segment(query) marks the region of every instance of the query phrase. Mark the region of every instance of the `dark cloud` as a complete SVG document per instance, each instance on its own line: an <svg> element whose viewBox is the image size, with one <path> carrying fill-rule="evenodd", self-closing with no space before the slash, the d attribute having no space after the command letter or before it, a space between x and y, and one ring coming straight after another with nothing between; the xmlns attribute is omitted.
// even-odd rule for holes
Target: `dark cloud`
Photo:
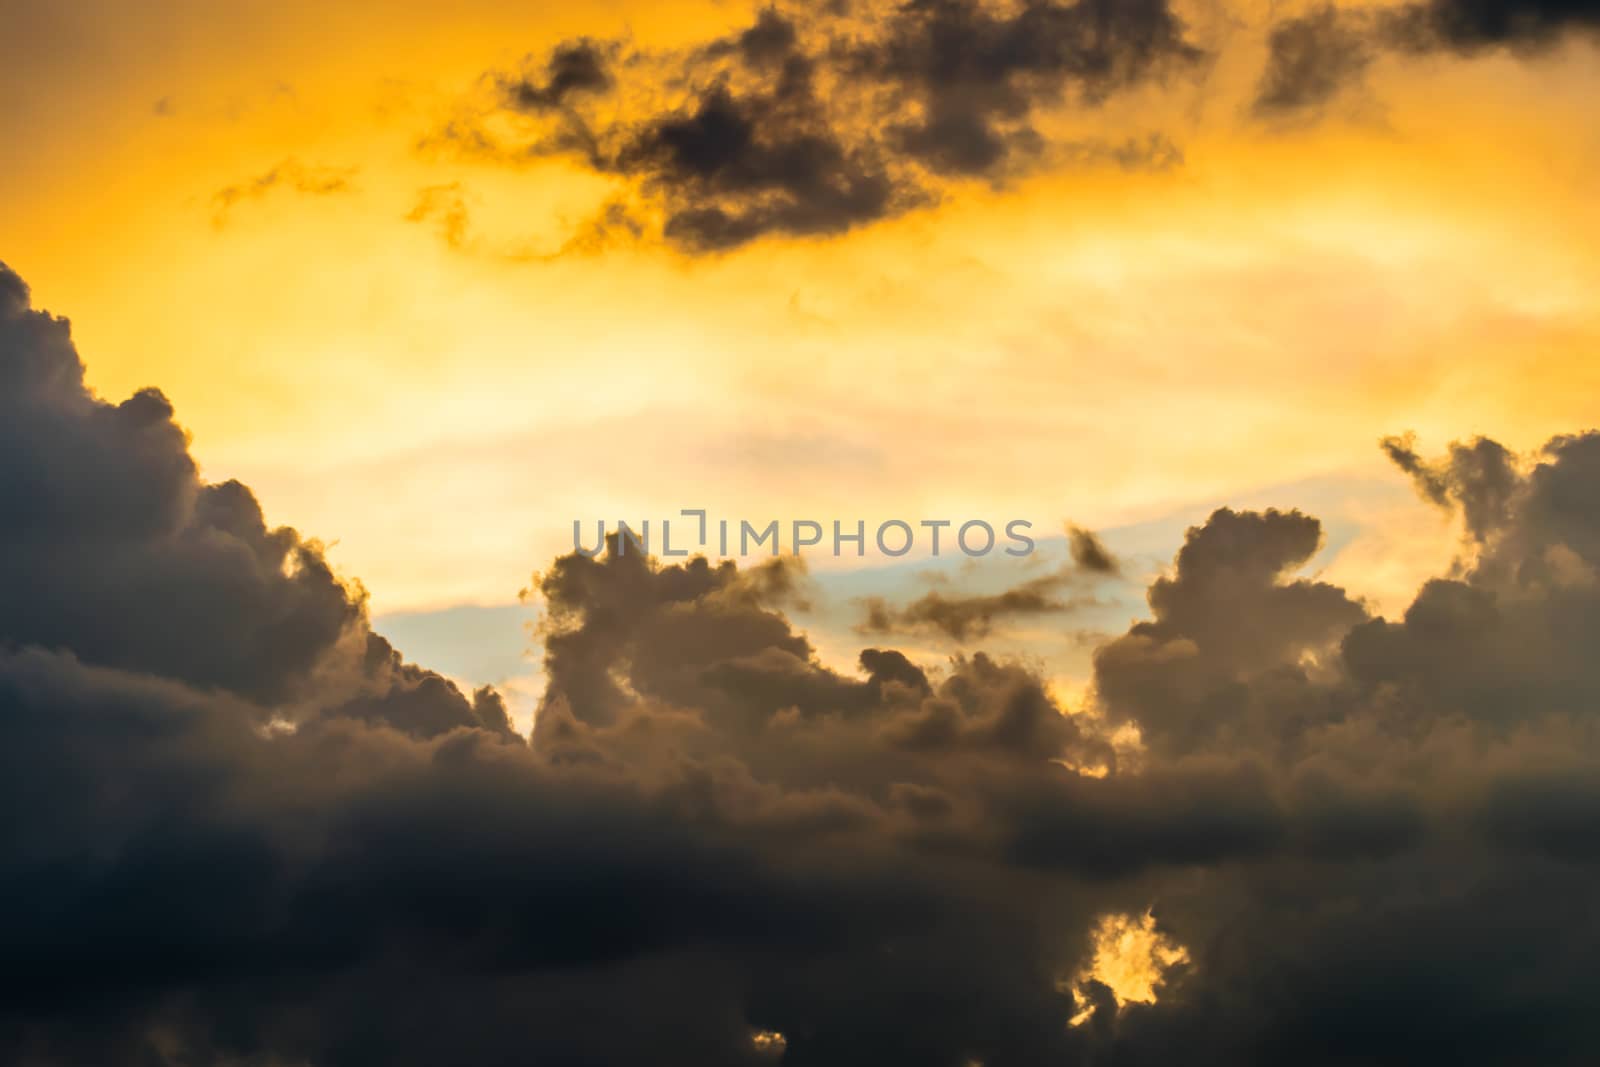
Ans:
<svg viewBox="0 0 1600 1067"><path fill-rule="evenodd" d="M1373 49L1356 17L1331 6L1277 23L1270 32L1268 65L1260 80L1253 105L1256 115L1269 117L1321 107L1347 85L1359 79L1373 59Z"/></svg>
<svg viewBox="0 0 1600 1067"><path fill-rule="evenodd" d="M1006 9L963 0L929 0L902 5L880 23L876 39L843 47L847 71L916 104L919 116L895 127L899 147L941 174L990 174L1036 149L1041 137L1029 121L1039 106L1060 101L1069 90L1076 90L1081 102L1095 102L1114 92L1159 76L1166 68L1199 61L1202 53L1185 39L1184 26L1163 0L1083 0L1070 4L1034 1Z"/></svg>
<svg viewBox="0 0 1600 1067"><path fill-rule="evenodd" d="M1410 51L1434 51L1445 50L1466 54L1501 46L1524 49L1548 47L1569 31L1592 32L1600 28L1600 4L1592 0L1426 0L1400 7L1385 20L1383 34L1393 46Z"/></svg>
<svg viewBox="0 0 1600 1067"><path fill-rule="evenodd" d="M1066 582L1060 576L1044 576L996 594L962 596L933 591L897 610L881 598L868 598L865 604L865 617L859 628L864 632L884 634L931 629L957 641L986 637L991 634L997 621L1067 613L1096 602L1086 597L1062 597L1061 591Z"/></svg>
<svg viewBox="0 0 1600 1067"><path fill-rule="evenodd" d="M862 598L863 617L855 629L863 634L936 633L958 642L987 638L999 627L1013 621L1065 615L1102 604L1088 589L1094 578L1120 575L1120 563L1091 531L1070 524L1067 529L1071 565L1027 580L998 593L963 594L935 589L899 608L880 596Z"/></svg>
<svg viewBox="0 0 1600 1067"><path fill-rule="evenodd" d="M1155 580L1147 594L1153 617L1095 652L1096 683L1110 714L1138 724L1152 748L1181 751L1263 727L1257 718L1281 713L1274 707L1280 697L1290 700L1295 715L1315 715L1317 699L1302 692L1310 684L1302 661L1306 655L1325 648L1367 617L1364 609L1335 585L1291 576L1321 547L1320 523L1298 512L1239 512L1219 508L1203 526L1190 529L1172 575ZM1253 705L1254 695L1268 702L1266 708Z"/></svg>
<svg viewBox="0 0 1600 1067"><path fill-rule="evenodd" d="M213 223L220 228L226 224L234 208L240 203L265 197L275 190L285 190L304 195L323 196L352 191L356 169L305 165L295 158L288 158L257 177L218 190L212 197Z"/></svg>
<svg viewBox="0 0 1600 1067"><path fill-rule="evenodd" d="M1481 544L1508 523L1513 495L1520 486L1514 455L1493 440L1480 438L1469 444L1454 444L1446 460L1430 464L1417 455L1413 437L1386 437L1381 443L1384 452L1399 468L1409 474L1424 497L1447 510L1459 507L1465 521L1467 536Z"/></svg>
<svg viewBox="0 0 1600 1067"><path fill-rule="evenodd" d="M1071 558L1075 566L1089 573L1107 575L1120 574L1121 564L1092 531L1075 525L1068 525L1067 530Z"/></svg>
<svg viewBox="0 0 1600 1067"><path fill-rule="evenodd" d="M571 98L580 94L604 92L614 84L610 69L612 48L586 39L561 44L546 58L541 71L532 64L519 76L500 76L497 86L511 107L541 113L562 106Z"/></svg>
<svg viewBox="0 0 1600 1067"><path fill-rule="evenodd" d="M1264 860L1220 876L1236 906L1219 908L1220 885L1163 896L1163 918L1193 946L1194 993L1120 1019L1119 1043L1129 1062L1164 1062L1177 1042L1204 1040L1207 1060L1417 1063L1448 1047L1466 1063L1581 1062L1589 1054L1566 983L1600 937L1600 927L1564 905L1593 879L1592 856L1576 828L1588 818L1600 772L1591 735L1600 689L1585 650L1594 639L1600 599L1595 570L1600 434L1557 438L1526 468L1491 441L1454 446L1443 460L1425 460L1403 439L1385 445L1429 497L1461 510L1471 536L1454 577L1429 582L1400 620L1369 619L1335 588L1286 577L1316 546L1315 524L1301 515L1218 513L1190 535L1173 575L1150 591L1155 618L1099 651L1096 680L1108 712L1136 720L1150 744L1146 777L1165 766L1247 761L1267 774L1229 808L1235 833L1267 855L1300 854L1298 863ZM1539 976L1518 992L1510 975Z"/></svg>
<svg viewBox="0 0 1600 1067"><path fill-rule="evenodd" d="M1530 716L1600 706L1600 671L1585 648L1597 636L1596 596L1600 589L1600 542L1595 533L1600 516L1593 490L1600 473L1600 434L1554 438L1526 473L1503 447L1485 438L1453 446L1445 458L1429 463L1404 448L1396 455L1427 497L1459 510L1467 537L1464 555L1450 576L1427 582L1398 624L1377 619L1352 631L1345 641L1345 658L1357 676L1431 705L1444 707L1498 731L1516 730Z"/></svg>
<svg viewBox="0 0 1600 1067"><path fill-rule="evenodd" d="M480 113L461 116L424 142L507 163L568 153L600 172L630 179L662 214L665 238L695 252L730 248L771 233L798 236L834 234L929 203L947 180L975 177L996 181L1040 163L1053 146L1078 162L1164 170L1181 160L1181 152L1160 134L1115 144L1051 141L1035 120L1063 106L1093 107L1114 93L1196 66L1204 56L1164 1L1032 0L1008 9L975 0L921 0L897 5L764 8L750 27L678 53L651 56L585 40L566 44L521 73L491 75L496 97ZM486 119L507 111L537 118L520 143L491 133ZM644 114L618 117L625 89L652 101Z"/></svg>
<svg viewBox="0 0 1600 1067"><path fill-rule="evenodd" d="M999 625L1023 619L1065 615L1100 603L1092 594L1073 587L1081 585L1081 573L1070 568L1028 580L1002 592L990 594L962 594L933 590L898 609L879 596L863 599L864 616L857 628L861 633L878 634L936 632L958 642L989 637ZM1091 564L1113 563L1113 571L1104 571L1098 566L1078 565L1103 573L1114 573L1114 562L1107 556L1090 556Z"/></svg>
<svg viewBox="0 0 1600 1067"><path fill-rule="evenodd" d="M935 669L888 647L865 650L851 670L828 668L782 612L804 589L786 561L748 570L695 558L668 566L635 553L558 559L536 583L546 605L547 692L529 743L511 735L502 701L410 664L368 627L359 593L337 581L314 543L264 524L247 488L201 482L167 403L151 390L114 405L90 395L65 322L32 309L20 279L0 271L0 801L12 815L1 834L0 1061L32 1065L697 1064L851 1064L1591 1063L1596 1055L1587 981L1600 940L1594 909L1600 689L1600 433L1557 438L1527 459L1479 441L1432 460L1399 441L1389 451L1469 528L1461 562L1393 621L1374 617L1337 586L1301 574L1322 541L1318 522L1295 511L1218 511L1193 530L1149 595L1151 614L1096 654L1093 705L1065 710L1031 668L974 651ZM1188 949L1147 1003L1117 1003L1114 975L1086 976L1097 916L1151 908L1151 930Z"/></svg>
<svg viewBox="0 0 1600 1067"><path fill-rule="evenodd" d="M1592 0L1421 0L1392 7L1342 9L1332 5L1278 22L1270 31L1268 65L1259 83L1253 107L1258 116L1279 118L1319 109L1347 86L1359 81L1375 58L1384 54L1408 55L1447 54L1469 57L1502 47L1527 55L1549 49L1571 34L1600 32L1600 4Z"/></svg>
<svg viewBox="0 0 1600 1067"><path fill-rule="evenodd" d="M649 190L670 205L664 231L666 238L692 249L717 249L742 244L768 231L805 235L838 232L907 207L923 198L919 191L897 185L874 150L851 145L830 127L808 84L806 67L797 64L771 91L751 90L738 95L723 83L707 88L683 111L659 117L638 129L604 165L619 173L641 177Z"/></svg>
<svg viewBox="0 0 1600 1067"><path fill-rule="evenodd" d="M0 269L0 457L0 547L0 642L59 650L96 666L150 675L264 704L292 706L312 693L347 687L350 696L382 701L385 694L407 693L432 676L405 665L367 627L363 593L338 581L317 546L287 527L269 528L251 491L238 482L203 483L167 400L156 389L144 389L116 405L89 394L66 321L29 308L28 290L14 273ZM460 726L478 722L469 703L447 683L433 695L439 715Z"/></svg>

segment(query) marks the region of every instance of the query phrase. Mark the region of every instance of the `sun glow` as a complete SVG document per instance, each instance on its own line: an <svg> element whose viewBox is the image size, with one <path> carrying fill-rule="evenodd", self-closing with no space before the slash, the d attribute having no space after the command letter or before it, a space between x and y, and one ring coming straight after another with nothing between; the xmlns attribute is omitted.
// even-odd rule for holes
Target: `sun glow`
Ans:
<svg viewBox="0 0 1600 1067"><path fill-rule="evenodd" d="M1147 911L1143 915L1107 914L1098 920L1091 934L1092 957L1068 985L1080 1002L1090 1002L1086 987L1091 980L1109 987L1118 1007L1130 1003L1156 1004L1159 990L1172 969L1190 962L1189 952L1157 929L1154 915ZM1081 1025L1093 1015L1093 1007L1085 1007L1070 1021L1073 1026Z"/></svg>

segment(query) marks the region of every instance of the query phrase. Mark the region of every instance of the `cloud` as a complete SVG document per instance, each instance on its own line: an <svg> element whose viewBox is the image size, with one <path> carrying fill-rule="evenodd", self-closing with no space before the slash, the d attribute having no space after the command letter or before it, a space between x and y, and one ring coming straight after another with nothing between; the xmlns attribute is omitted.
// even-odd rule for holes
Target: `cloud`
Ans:
<svg viewBox="0 0 1600 1067"><path fill-rule="evenodd" d="M624 238L635 239L643 232L640 224L620 201L609 202L552 251L501 242L493 245L474 229L467 191L461 181L423 187L418 192L413 207L404 217L405 221L417 224L431 223L445 244L456 252L514 262L549 262L569 257L597 254Z"/></svg>
<svg viewBox="0 0 1600 1067"><path fill-rule="evenodd" d="M1269 117L1306 111L1323 106L1349 84L1361 78L1373 58L1373 50L1356 17L1330 5L1309 14L1284 20L1271 27L1268 42L1268 65L1261 77L1252 108L1258 116Z"/></svg>
<svg viewBox="0 0 1600 1067"><path fill-rule="evenodd" d="M461 183L455 182L425 187L418 192L415 204L405 217L406 221L414 223L434 222L441 237L450 248L460 250L466 248L469 242L470 212Z"/></svg>
<svg viewBox="0 0 1600 1067"><path fill-rule="evenodd" d="M1067 530L1070 554L1074 565L1083 571L1094 574L1115 575L1120 574L1121 564L1092 531L1069 523Z"/></svg>
<svg viewBox="0 0 1600 1067"><path fill-rule="evenodd" d="M1199 81L1220 53L1223 34L1202 43L1168 0L916 0L906 3L869 2L857 4L769 4L741 29L674 49L648 49L626 41L575 37L510 69L489 70L447 120L419 140L426 151L515 167L563 157L616 182L615 195L631 219L650 221L669 244L694 255L722 252L771 236L807 238L837 235L938 203L974 181L998 187L1028 173L1094 166L1161 173L1183 166L1184 149L1160 128L1103 137L1083 128L1083 118L1122 95ZM1591 2L1415 0L1397 5L1359 8L1328 3L1273 21L1267 27L1267 59L1246 105L1253 118L1280 125L1316 116L1385 57L1476 56L1499 48L1535 56L1573 35L1600 30L1600 10Z"/></svg>
<svg viewBox="0 0 1600 1067"><path fill-rule="evenodd" d="M1480 438L1469 444L1454 444L1447 459L1434 463L1425 462L1416 452L1414 438L1407 436L1387 437L1380 443L1384 452L1399 468L1411 476L1419 491L1429 501L1448 510L1460 508L1468 536L1481 544L1509 521L1513 495L1521 483L1513 455L1496 441Z"/></svg>
<svg viewBox="0 0 1600 1067"><path fill-rule="evenodd" d="M1196 68L1205 56L1164 1L1036 0L1007 9L971 0L931 0L912 4L764 8L746 29L673 53L647 53L585 39L565 43L514 72L491 72L492 99L469 108L423 143L512 164L557 154L575 157L599 173L626 179L661 216L665 239L693 253L728 249L771 234L810 236L835 234L932 203L949 181L971 178L998 181L1041 164L1054 148L1077 165L1110 163L1128 169L1166 169L1182 161L1177 147L1159 133L1118 143L1052 140L1036 120L1057 109L1093 107L1120 91ZM525 119L516 137L503 133L506 118Z"/></svg>
<svg viewBox="0 0 1600 1067"><path fill-rule="evenodd" d="M1185 752L1212 738L1227 738L1260 712L1243 699L1240 681L1257 675L1303 677L1303 657L1324 649L1367 617L1364 609L1333 584L1291 577L1292 571L1308 562L1321 544L1320 522L1298 512L1238 512L1218 509L1203 526L1191 528L1171 574L1157 579L1147 593L1153 617L1095 652L1096 683L1111 715L1136 724L1151 747Z"/></svg>
<svg viewBox="0 0 1600 1067"><path fill-rule="evenodd" d="M367 626L363 593L338 581L317 545L287 527L268 528L251 490L237 482L203 483L169 402L156 390L146 389L113 406L88 393L66 321L29 308L28 289L14 273L0 271L0 383L0 504L6 515L0 573L0 641L60 650L96 666L144 674L266 705L291 707L315 692L369 701L365 714L381 715L386 702L435 704L435 719L461 725L479 722L469 703L452 689L435 689L438 677L403 664Z"/></svg>
<svg viewBox="0 0 1600 1067"><path fill-rule="evenodd" d="M1415 56L1445 54L1469 58L1502 47L1528 56L1549 49L1570 35L1600 32L1600 5L1588 0L1420 0L1395 6L1371 8L1343 8L1331 5L1277 22L1270 31L1268 65L1259 82L1252 109L1259 117L1278 118L1319 110L1348 86L1359 82L1372 62L1381 55Z"/></svg>
<svg viewBox="0 0 1600 1067"><path fill-rule="evenodd" d="M997 593L961 595L935 589L899 609L880 597L863 598L864 616L856 630L864 634L923 633L932 631L958 642L987 638L1000 625L1013 620L1063 615L1101 604L1091 593L1072 590L1097 576L1119 575L1120 565L1092 532L1076 526L1067 527L1072 564Z"/></svg>
<svg viewBox="0 0 1600 1067"><path fill-rule="evenodd" d="M243 202L262 199L276 190L286 190L303 195L324 196L349 192L353 189L352 181L357 169L306 165L293 158L288 158L257 177L218 190L212 197L213 223L218 228L225 226L236 206Z"/></svg>
<svg viewBox="0 0 1600 1067"><path fill-rule="evenodd" d="M113 405L90 394L66 321L33 309L21 279L0 269L0 800L13 815L0 833L1 937L0 1060L37 1064L753 1064L968 1063L1364 1062L1575 1063L1595 1058L1587 977L1600 942L1591 823L1596 809L1600 534L1600 433L1558 437L1527 458L1480 440L1428 459L1403 440L1388 447L1430 498L1463 514L1463 558L1390 621L1312 574L1321 525L1302 512L1218 510L1193 530L1149 592L1150 615L1098 650L1090 705L1065 709L1031 667L975 651L934 667L887 647L863 649L854 670L828 668L783 612L801 589L786 561L748 570L695 558L668 565L636 554L562 557L542 573L547 683L532 738L514 737L495 693L468 694L403 658L369 627L360 591L334 576L314 541L264 523L248 488L202 481L168 403L151 389Z"/></svg>
<svg viewBox="0 0 1600 1067"><path fill-rule="evenodd" d="M581 95L604 92L613 86L613 77L610 67L615 48L585 38L557 46L546 60L542 74L529 71L517 76L502 76L498 87L511 104L523 110L542 112L562 107L570 99Z"/></svg>
<svg viewBox="0 0 1600 1067"><path fill-rule="evenodd" d="M1385 35L1394 46L1410 51L1447 51L1469 54L1495 47L1540 48L1553 44L1565 33L1577 31L1592 32L1600 28L1600 5L1590 0L1425 0L1400 7L1386 20Z"/></svg>
<svg viewBox="0 0 1600 1067"><path fill-rule="evenodd" d="M998 620L1067 613L1094 601L1062 598L1056 592L1065 583L1059 576L1047 576L1027 582L997 594L958 596L931 591L903 608L895 609L881 597L869 597L864 602L865 616L858 628L863 633L887 634L931 629L957 641L990 636Z"/></svg>

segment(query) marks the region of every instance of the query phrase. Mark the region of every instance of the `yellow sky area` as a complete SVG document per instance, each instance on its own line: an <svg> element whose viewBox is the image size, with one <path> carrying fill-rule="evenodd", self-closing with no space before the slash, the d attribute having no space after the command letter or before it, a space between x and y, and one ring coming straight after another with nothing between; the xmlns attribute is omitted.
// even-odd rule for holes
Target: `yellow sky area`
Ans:
<svg viewBox="0 0 1600 1067"><path fill-rule="evenodd" d="M572 518L656 518L690 505L751 519L981 517L1113 524L1320 473L1387 477L1374 444L1382 434L1415 428L1428 448L1481 431L1521 448L1594 421L1600 270L1592 52L1519 62L1380 64L1367 86L1315 127L1266 131L1242 112L1260 50L1220 65L1204 85L1141 95L1078 122L1086 135L1162 129L1184 148L1185 165L1162 175L1079 167L990 188L951 188L941 206L834 240L770 241L712 260L630 245L549 259L617 187L558 162L511 172L414 150L479 73L567 34L631 28L639 41L682 39L743 20L742 10L708 5L668 18L659 5L439 15L416 3L379 18L252 4L227 17L198 5L141 19L119 4L49 29L71 54L33 56L6 78L32 87L6 127L29 150L0 173L0 254L34 286L36 303L71 317L94 385L111 398L156 383L173 398L209 477L248 481L276 520L337 543L334 561L367 584L379 609L506 600L570 541ZM315 196L280 187L240 196L219 216L218 196L288 162L349 171L347 190ZM455 185L467 215L453 247L435 218L407 222L424 188Z"/></svg>
<svg viewBox="0 0 1600 1067"><path fill-rule="evenodd" d="M1079 988L1091 978L1109 987L1119 1006L1128 1003L1156 1003L1161 984L1172 969L1189 961L1189 952L1158 930L1154 916L1148 912L1142 915L1110 913L1099 917L1090 935L1091 955L1075 983ZM1087 1021L1093 1011L1085 1011L1071 1021L1074 1026Z"/></svg>

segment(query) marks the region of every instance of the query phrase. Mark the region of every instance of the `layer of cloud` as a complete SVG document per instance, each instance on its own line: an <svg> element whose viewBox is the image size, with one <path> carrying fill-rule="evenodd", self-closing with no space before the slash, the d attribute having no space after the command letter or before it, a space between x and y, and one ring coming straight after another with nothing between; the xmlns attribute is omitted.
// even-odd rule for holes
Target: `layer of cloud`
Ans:
<svg viewBox="0 0 1600 1067"><path fill-rule="evenodd" d="M1311 573L1321 525L1299 511L1219 511L1189 532L1170 570L1149 587L1150 616L1098 650L1091 704L1064 709L1032 668L974 652L935 668L888 647L862 650L856 671L830 670L782 612L798 589L787 568L568 555L544 571L546 690L531 739L513 735L496 693L469 694L403 659L369 628L359 591L334 576L314 541L266 525L245 486L202 482L168 403L152 390L112 405L89 394L66 322L33 309L20 279L0 273L0 799L15 816L0 833L1 939L0 1059L18 1064L723 1064L1046 1063L1588 1063L1596 1054L1586 980L1600 944L1592 825L1599 795L1600 433L1558 437L1532 458L1476 441L1431 460L1402 438L1386 447L1428 498L1462 516L1463 558L1390 621Z"/></svg>

